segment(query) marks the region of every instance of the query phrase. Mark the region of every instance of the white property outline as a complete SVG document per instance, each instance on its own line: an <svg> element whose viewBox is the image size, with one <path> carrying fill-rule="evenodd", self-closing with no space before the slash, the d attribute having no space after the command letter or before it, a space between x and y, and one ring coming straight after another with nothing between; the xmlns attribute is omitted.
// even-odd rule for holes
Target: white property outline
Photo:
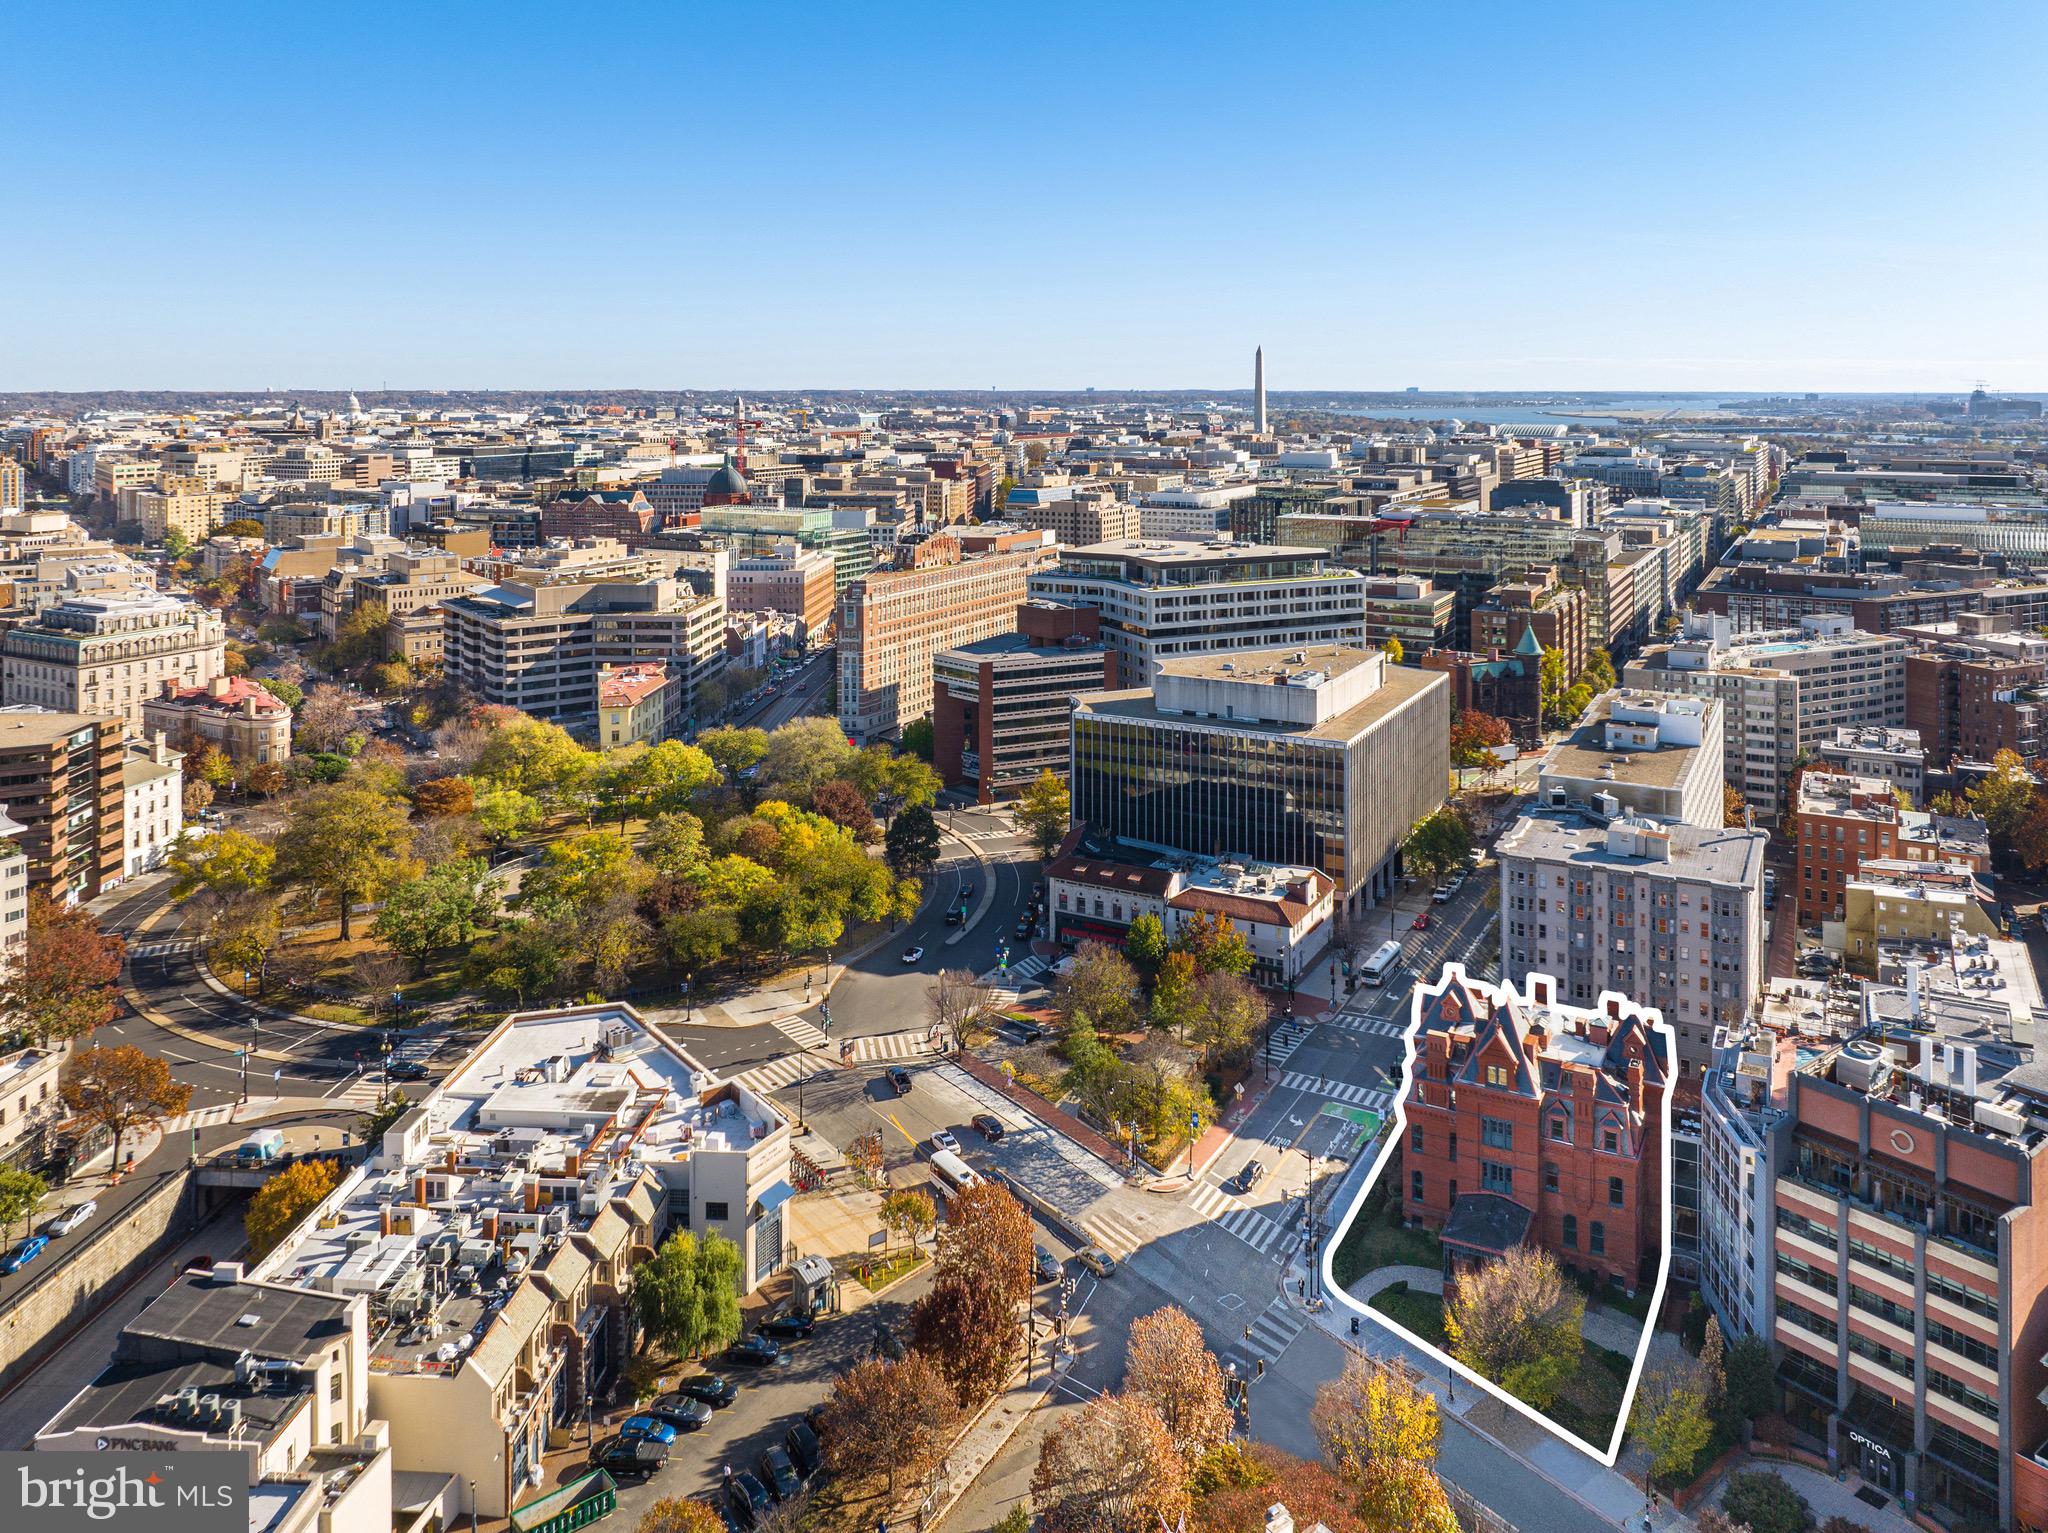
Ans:
<svg viewBox="0 0 2048 1533"><path fill-rule="evenodd" d="M1432 986L1416 985L1412 993L1410 1025L1403 1036L1402 1083L1392 1108L1393 1127L1356 1197L1324 1244L1319 1276L1326 1294L1390 1332L1404 1338L1439 1363L1609 1468L1616 1466L1647 1357L1655 1317L1661 1312L1670 1272L1674 1225L1673 1148L1671 1136L1671 1102L1677 1079L1676 1036L1658 1008L1643 1006L1618 992L1603 992L1588 1013L1603 1014L1612 1000L1662 1035L1667 1047L1662 1098L1662 1258L1610 1442L1605 1450L1591 1443L1384 1314L1356 1301L1336 1282L1333 1265L1335 1253L1401 1143L1406 1125L1405 1105L1414 1080L1415 1040L1420 1030L1424 998L1438 996L1451 979L1483 993L1517 995L1512 986L1469 978L1462 963L1447 963ZM1533 971L1524 976L1524 987L1516 1000L1530 1006L1554 1004L1559 991L1556 979ZM1536 1002L1533 987L1541 981L1553 1001Z"/></svg>

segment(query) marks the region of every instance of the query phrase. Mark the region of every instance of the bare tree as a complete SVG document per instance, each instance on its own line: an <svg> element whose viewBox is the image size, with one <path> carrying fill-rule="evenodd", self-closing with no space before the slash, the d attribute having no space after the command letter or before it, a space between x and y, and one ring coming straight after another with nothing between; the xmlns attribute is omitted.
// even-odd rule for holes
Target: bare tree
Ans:
<svg viewBox="0 0 2048 1533"><path fill-rule="evenodd" d="M926 990L929 1014L935 1028L952 1037L954 1049L963 1051L967 1048L971 1034L977 1035L987 1025L993 991L968 970L945 969Z"/></svg>
<svg viewBox="0 0 2048 1533"><path fill-rule="evenodd" d="M410 962L402 955L388 949L365 949L356 955L351 966L351 987L365 1009L377 1014L397 1008L394 996L411 969Z"/></svg>

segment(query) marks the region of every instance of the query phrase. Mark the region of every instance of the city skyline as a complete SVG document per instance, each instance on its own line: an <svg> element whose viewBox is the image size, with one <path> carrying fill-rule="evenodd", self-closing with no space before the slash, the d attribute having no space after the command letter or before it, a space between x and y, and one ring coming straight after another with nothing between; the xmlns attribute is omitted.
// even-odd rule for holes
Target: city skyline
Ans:
<svg viewBox="0 0 2048 1533"><path fill-rule="evenodd" d="M2044 125L2027 67L2048 25L2034 9L1988 5L1930 28L1922 15L1825 8L1704 29L1678 14L1493 7L1491 28L1516 46L1447 37L1433 17L1389 9L1304 11L1282 32L1245 15L1142 8L1001 32L908 6L877 24L821 14L768 38L741 12L619 11L592 27L535 12L523 26L478 27L470 10L355 12L350 30L265 12L261 28L110 5L84 37L68 19L23 17L22 58L93 57L65 94L19 91L0 107L0 132L44 182L101 205L88 238L31 226L0 255L0 282L19 295L0 362L0 388L593 387L731 379L741 388L1241 388L1252 344L1269 348L1271 389L1965 390L2047 387L2048 302L2021 280L2048 219L2020 150Z"/></svg>

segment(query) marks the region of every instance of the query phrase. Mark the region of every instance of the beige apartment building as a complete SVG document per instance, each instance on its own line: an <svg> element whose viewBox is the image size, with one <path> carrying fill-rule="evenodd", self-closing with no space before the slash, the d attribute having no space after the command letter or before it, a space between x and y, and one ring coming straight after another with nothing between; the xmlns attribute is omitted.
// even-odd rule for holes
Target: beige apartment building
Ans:
<svg viewBox="0 0 2048 1533"><path fill-rule="evenodd" d="M1054 490L1041 491L1034 500L1021 502L1013 494L1011 506L1020 513L1025 525L1036 530L1051 530L1058 542L1070 546L1083 546L1137 538L1142 531L1143 511L1135 502L1120 500L1105 491L1079 489L1064 495Z"/></svg>
<svg viewBox="0 0 2048 1533"><path fill-rule="evenodd" d="M1786 790L1799 756L1843 728L1902 725L1905 720L1906 641L1901 637L1853 631L1848 617L1818 616L1804 618L1796 629L1736 632L1726 617L1688 613L1682 635L1672 644L1652 646L1623 669L1622 681L1630 688L1713 695L1724 703L1726 780L1740 791L1760 825L1775 825L1788 810Z"/></svg>
<svg viewBox="0 0 2048 1533"><path fill-rule="evenodd" d="M173 477L193 479L210 488L231 492L240 491L246 473L248 460L243 450L223 442L176 442L165 446L160 456L161 472L166 479Z"/></svg>
<svg viewBox="0 0 2048 1533"><path fill-rule="evenodd" d="M873 572L849 585L840 599L838 620L839 720L848 735L859 741L896 736L905 725L932 713L934 658L939 652L1010 631L1018 605L1025 600L1031 574L1051 563L1057 550L1040 547L899 571Z"/></svg>
<svg viewBox="0 0 2048 1533"><path fill-rule="evenodd" d="M184 688L201 688L224 671L224 628L220 615L192 602L158 592L73 596L50 607L33 623L11 630L0 643L0 701L123 720L131 733L143 729L143 706L170 682Z"/></svg>
<svg viewBox="0 0 2048 1533"><path fill-rule="evenodd" d="M93 486L96 496L106 502L118 502L122 490L153 484L161 471L154 460L138 458L115 458L102 455L94 459Z"/></svg>
<svg viewBox="0 0 2048 1533"><path fill-rule="evenodd" d="M633 744L654 745L666 737L672 681L664 666L652 662L618 667L600 666L598 733L600 749L609 750Z"/></svg>
<svg viewBox="0 0 2048 1533"><path fill-rule="evenodd" d="M353 606L380 608L388 620L385 642L387 657L402 658L415 668L441 665L444 653L444 622L440 609L444 601L479 590L490 582L464 569L459 556L437 549L409 549L386 555L382 573L360 576L351 587Z"/></svg>
<svg viewBox="0 0 2048 1533"><path fill-rule="evenodd" d="M139 523L146 543L162 543L174 529L193 546L204 542L226 517L226 509L232 497L198 479L166 476L155 485L138 487L122 492L120 521Z"/></svg>

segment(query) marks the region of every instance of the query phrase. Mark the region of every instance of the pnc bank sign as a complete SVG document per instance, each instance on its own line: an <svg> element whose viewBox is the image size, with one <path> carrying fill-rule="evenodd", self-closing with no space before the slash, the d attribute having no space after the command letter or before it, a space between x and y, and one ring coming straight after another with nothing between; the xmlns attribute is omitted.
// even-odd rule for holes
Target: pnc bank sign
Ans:
<svg viewBox="0 0 2048 1533"><path fill-rule="evenodd" d="M249 1458L237 1451L165 1452L126 1451L112 1446L105 1452L0 1452L0 1526L29 1533L245 1533L247 1523Z"/></svg>

